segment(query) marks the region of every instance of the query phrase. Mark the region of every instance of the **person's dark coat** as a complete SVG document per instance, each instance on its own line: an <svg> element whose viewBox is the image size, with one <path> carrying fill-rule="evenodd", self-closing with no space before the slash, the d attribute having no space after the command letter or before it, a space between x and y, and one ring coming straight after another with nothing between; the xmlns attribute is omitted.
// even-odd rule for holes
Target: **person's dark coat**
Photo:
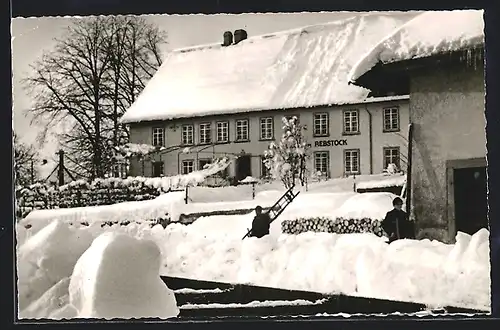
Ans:
<svg viewBox="0 0 500 330"><path fill-rule="evenodd" d="M270 224L270 217L268 213L262 213L260 214L255 216L253 221L252 223L252 227L250 235L250 237L255 237L260 238L269 234Z"/></svg>
<svg viewBox="0 0 500 330"><path fill-rule="evenodd" d="M414 239L414 231L413 224L408 218L407 214L403 210L393 209L387 213L385 218L382 223L382 227L385 232L389 235L389 243L398 239L405 239L403 238Z"/></svg>

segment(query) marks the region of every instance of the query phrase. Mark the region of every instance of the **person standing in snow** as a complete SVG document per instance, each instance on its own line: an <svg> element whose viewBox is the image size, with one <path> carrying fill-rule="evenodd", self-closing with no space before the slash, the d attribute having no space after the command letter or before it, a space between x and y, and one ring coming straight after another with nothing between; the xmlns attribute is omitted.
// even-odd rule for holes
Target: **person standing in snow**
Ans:
<svg viewBox="0 0 500 330"><path fill-rule="evenodd" d="M402 210L403 202L401 198L397 197L393 200L393 209L387 213L382 223L382 227L384 231L388 234L389 238L389 243L399 239L409 239L414 238L413 225L409 220L406 212Z"/></svg>
<svg viewBox="0 0 500 330"><path fill-rule="evenodd" d="M267 213L263 213L262 211L262 207L258 205L255 209L256 215L253 220L252 225L251 231L249 236L254 237L261 238L269 234L270 224L271 220L269 214Z"/></svg>

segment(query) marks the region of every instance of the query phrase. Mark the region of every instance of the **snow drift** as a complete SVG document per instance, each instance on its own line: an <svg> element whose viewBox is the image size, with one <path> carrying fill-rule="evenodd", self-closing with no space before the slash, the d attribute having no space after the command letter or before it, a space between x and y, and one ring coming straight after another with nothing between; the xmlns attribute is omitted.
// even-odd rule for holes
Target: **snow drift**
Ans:
<svg viewBox="0 0 500 330"><path fill-rule="evenodd" d="M98 237L91 246L80 258L75 266L69 286L70 302L77 310L79 317L90 318L138 318L145 317L168 318L177 316L179 312L173 292L167 288L159 276L161 253L155 242L148 240L141 240L119 233L105 233Z"/></svg>
<svg viewBox="0 0 500 330"><path fill-rule="evenodd" d="M312 291L326 293L340 293L348 295L422 303L434 307L455 306L490 311L490 275L488 231L484 229L472 236L469 244L455 246L428 240L402 240L389 245L381 238L371 234L346 234L342 235L310 232L296 235L267 236L259 240L252 238L241 241L241 237L233 239L207 235L206 231L200 232L188 226L174 225L161 232L157 231L156 239L162 242L162 249L168 262L162 270L165 275L212 281L250 284L296 290Z"/></svg>
<svg viewBox="0 0 500 330"><path fill-rule="evenodd" d="M78 259L82 254L91 244L93 237L87 231L80 231L74 228L70 228L67 224L60 221L53 221L37 233L28 239L23 245L18 248L17 255L18 279L18 306L21 311L39 298L48 290L66 277L70 277L74 266Z"/></svg>

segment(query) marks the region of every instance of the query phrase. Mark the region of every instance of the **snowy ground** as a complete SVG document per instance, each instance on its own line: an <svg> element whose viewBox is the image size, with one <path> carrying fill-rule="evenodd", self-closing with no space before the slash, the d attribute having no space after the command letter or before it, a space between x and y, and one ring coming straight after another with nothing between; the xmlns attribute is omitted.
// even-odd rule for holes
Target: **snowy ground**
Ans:
<svg viewBox="0 0 500 330"><path fill-rule="evenodd" d="M165 317L176 315L177 309L172 307L171 291L164 291L149 300L142 298L139 292L161 292L157 274L204 280L251 284L326 293L334 293L423 303L433 307L448 306L467 307L488 311L490 307L489 248L488 231L483 230L472 236L460 233L454 246L427 240L402 240L389 245L383 239L370 234L339 235L322 233L306 233L299 235L281 235L279 220L298 216L333 215L347 214L380 218L391 208L392 193L357 194L352 192L352 181L344 179L320 183L298 197L272 226L270 235L260 240L254 239L241 240L251 222L253 214L233 216L214 216L201 218L191 225L172 224L166 228L133 223L127 226L101 227L100 222L89 222L90 226L71 225L63 219L47 221L47 217L36 226L37 217L32 216L30 230L18 225L18 263L20 316L29 318L42 317L134 317L150 315ZM162 202L151 200L151 208L157 207L172 210L179 206L179 195L173 192L170 197L162 196ZM254 203L274 199L280 192L268 190L259 193L255 202L250 198L236 203ZM214 199L215 194L202 195L203 188L198 189L198 199ZM105 232L125 233L129 236L99 236ZM197 203L201 209L215 203ZM99 212L91 210L87 211L98 219ZM114 285L113 281L121 281L121 286ZM158 304L167 306L159 311Z"/></svg>

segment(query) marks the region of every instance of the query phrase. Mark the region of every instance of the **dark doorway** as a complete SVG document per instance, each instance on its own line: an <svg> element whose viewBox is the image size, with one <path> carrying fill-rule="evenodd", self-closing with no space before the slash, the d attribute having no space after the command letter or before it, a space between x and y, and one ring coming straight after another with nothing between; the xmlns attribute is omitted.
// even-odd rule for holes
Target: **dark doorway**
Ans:
<svg viewBox="0 0 500 330"><path fill-rule="evenodd" d="M487 192L486 167L471 167L469 168L456 168L453 173L454 189L455 215L456 230L472 235L482 228L488 228L487 213Z"/></svg>
<svg viewBox="0 0 500 330"><path fill-rule="evenodd" d="M163 175L164 173L164 164L162 161L152 162L153 177L159 177Z"/></svg>
<svg viewBox="0 0 500 330"><path fill-rule="evenodd" d="M251 176L251 157L248 155L242 155L237 158L236 163L236 180L240 181L241 180L245 179L247 176Z"/></svg>

